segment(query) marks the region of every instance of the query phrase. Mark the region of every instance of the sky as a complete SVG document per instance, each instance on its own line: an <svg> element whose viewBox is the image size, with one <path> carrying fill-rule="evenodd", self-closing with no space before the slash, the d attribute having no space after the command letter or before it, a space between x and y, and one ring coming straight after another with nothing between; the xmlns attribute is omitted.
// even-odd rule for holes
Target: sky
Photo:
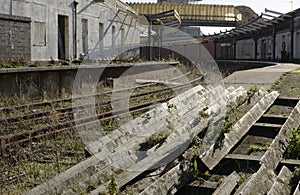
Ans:
<svg viewBox="0 0 300 195"><path fill-rule="evenodd" d="M198 3L205 4L216 4L231 5L235 5L235 6L239 5L243 5L247 6L251 8L259 15L263 12L264 12L265 8L279 12L284 13L300 8L300 0L203 0ZM222 28L216 27L218 28L203 27L202 30L204 34L213 33L214 31L219 32L220 30L231 29L229 28ZM128 2L152 2L154 3L158 1L156 0L123 0L121 1Z"/></svg>

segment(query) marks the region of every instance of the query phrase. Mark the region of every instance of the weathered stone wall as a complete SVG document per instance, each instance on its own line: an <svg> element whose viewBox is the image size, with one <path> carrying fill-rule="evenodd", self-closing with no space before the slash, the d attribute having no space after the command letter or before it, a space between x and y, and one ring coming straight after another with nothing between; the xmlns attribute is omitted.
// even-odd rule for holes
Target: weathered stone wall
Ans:
<svg viewBox="0 0 300 195"><path fill-rule="evenodd" d="M0 14L0 61L7 61L12 59L17 60L31 60L31 33L30 35L31 29L31 19L27 17L12 16L4 14Z"/></svg>

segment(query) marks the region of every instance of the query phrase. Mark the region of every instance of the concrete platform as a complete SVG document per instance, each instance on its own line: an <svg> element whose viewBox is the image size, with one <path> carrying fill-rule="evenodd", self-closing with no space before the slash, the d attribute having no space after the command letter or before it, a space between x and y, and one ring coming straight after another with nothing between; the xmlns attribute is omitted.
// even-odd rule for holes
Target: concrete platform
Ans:
<svg viewBox="0 0 300 195"><path fill-rule="evenodd" d="M256 85L260 87L264 87L266 89L270 89L273 83L277 81L281 76L283 74L290 71L300 68L300 65L283 63L285 64L278 64L274 66L272 66L250 70L238 71L232 74L224 79L224 83L226 87L230 86L239 87L237 86L242 86L248 89L252 86Z"/></svg>

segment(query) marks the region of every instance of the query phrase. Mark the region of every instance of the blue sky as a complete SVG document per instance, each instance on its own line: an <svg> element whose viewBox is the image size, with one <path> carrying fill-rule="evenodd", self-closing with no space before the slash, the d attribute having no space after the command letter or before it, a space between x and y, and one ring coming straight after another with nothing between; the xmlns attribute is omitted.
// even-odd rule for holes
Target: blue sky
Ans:
<svg viewBox="0 0 300 195"><path fill-rule="evenodd" d="M231 5L235 5L235 6L239 5L243 5L251 7L257 14L263 13L265 8L279 12L284 13L300 8L300 0L203 0L198 3L205 4L216 4ZM216 32L218 32L221 30L230 29L228 28L222 28L216 27L218 28L212 27L203 27L202 30L205 34ZM128 2L152 2L154 3L158 1L156 0L123 0L121 1Z"/></svg>

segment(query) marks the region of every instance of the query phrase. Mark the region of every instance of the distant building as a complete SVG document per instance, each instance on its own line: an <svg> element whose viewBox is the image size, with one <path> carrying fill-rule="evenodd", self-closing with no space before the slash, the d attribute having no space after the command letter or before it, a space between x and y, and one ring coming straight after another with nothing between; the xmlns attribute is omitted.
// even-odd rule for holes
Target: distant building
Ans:
<svg viewBox="0 0 300 195"><path fill-rule="evenodd" d="M200 29L200 27L183 27L182 30L183 31L188 34L194 37L199 37L203 35Z"/></svg>
<svg viewBox="0 0 300 195"><path fill-rule="evenodd" d="M30 56L30 60L35 61L66 60L72 60L88 53L97 46L100 51L105 50L114 53L116 49L128 44L139 43L139 33L136 27L138 24L137 17L133 10L127 5L119 0L53 0L49 1L41 0L2 0L0 8L0 23L1 27L0 31L2 38L0 41L0 62L4 58L11 59L15 59L17 53L19 55L18 59L21 59L26 47L30 46L30 52L25 53L27 54L22 57L26 60ZM28 41L21 44L20 35L24 35L22 39L26 39ZM75 7L78 9L75 14Z"/></svg>

